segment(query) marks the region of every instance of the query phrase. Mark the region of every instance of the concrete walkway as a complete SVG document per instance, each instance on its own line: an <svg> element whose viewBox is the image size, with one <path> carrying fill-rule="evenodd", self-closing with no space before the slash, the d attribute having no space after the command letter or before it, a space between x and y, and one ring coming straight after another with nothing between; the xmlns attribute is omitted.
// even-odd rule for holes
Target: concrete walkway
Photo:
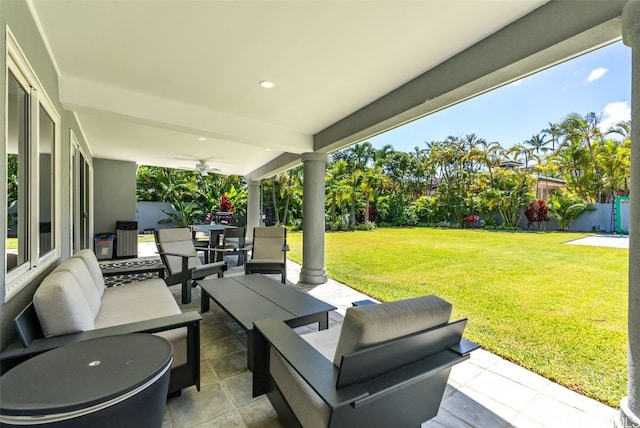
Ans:
<svg viewBox="0 0 640 428"><path fill-rule="evenodd" d="M438 416L422 425L429 428L498 428L503 427L540 428L611 428L616 410L572 391L484 350L473 351L470 359L453 367ZM203 373L203 391L188 390L180 397L168 401L163 427L218 426L270 427L282 426L266 397L250 398L251 375L244 366L246 355L246 336L222 310L215 310L203 315L202 335ZM289 261L287 276L289 283L338 308L330 317L330 327L339 327L346 310L352 303L369 297L331 279L325 284L315 286L297 285L301 266ZM139 251L141 257L155 256L155 245L140 244ZM235 257L229 257L230 270L225 276L243 275L242 267L235 267ZM189 305L180 305L185 310L199 310L199 292L194 291L194 301ZM172 290L179 302L179 286L172 286ZM313 329L305 327L295 330L301 335Z"/></svg>
<svg viewBox="0 0 640 428"><path fill-rule="evenodd" d="M629 249L629 242L628 235L612 234L608 234L606 235L596 235L578 239L571 241L565 243L565 244L574 245L598 246L602 247L623 248Z"/></svg>

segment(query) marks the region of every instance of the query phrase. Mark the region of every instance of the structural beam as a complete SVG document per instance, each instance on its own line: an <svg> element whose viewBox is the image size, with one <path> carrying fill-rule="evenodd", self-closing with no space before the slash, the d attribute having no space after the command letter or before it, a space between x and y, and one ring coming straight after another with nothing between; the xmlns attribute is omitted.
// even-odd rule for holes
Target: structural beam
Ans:
<svg viewBox="0 0 640 428"><path fill-rule="evenodd" d="M584 53L620 39L620 18L625 1L552 1L441 64L325 129L314 136L314 151L328 152L344 147L445 108Z"/></svg>

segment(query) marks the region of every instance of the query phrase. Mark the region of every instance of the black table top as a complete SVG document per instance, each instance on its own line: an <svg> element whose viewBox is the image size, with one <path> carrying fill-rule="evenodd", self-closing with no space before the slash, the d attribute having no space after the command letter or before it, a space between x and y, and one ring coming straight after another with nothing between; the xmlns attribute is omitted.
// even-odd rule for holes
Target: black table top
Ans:
<svg viewBox="0 0 640 428"><path fill-rule="evenodd" d="M252 330L254 321L266 318L277 318L284 321L335 310L334 306L328 304L294 288L259 274L241 276L207 280L199 280L198 284L240 324L247 331Z"/></svg>
<svg viewBox="0 0 640 428"><path fill-rule="evenodd" d="M6 373L0 379L0 391L2 398L0 405L0 414L8 416L43 416L76 411L104 403L119 397L140 387L164 372L170 366L172 359L172 348L168 341L160 337L148 334L127 334L88 340L61 347L39 355L17 366Z"/></svg>

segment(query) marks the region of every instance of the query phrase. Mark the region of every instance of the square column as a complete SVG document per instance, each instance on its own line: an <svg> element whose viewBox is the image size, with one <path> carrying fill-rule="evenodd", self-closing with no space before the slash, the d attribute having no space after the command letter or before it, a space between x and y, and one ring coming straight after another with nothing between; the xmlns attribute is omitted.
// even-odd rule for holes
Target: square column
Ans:
<svg viewBox="0 0 640 428"><path fill-rule="evenodd" d="M247 180L247 186L248 190L247 197L247 210L246 215L247 219L246 228L246 236L249 240L253 240L253 229L256 227L260 227L262 223L261 190L261 185L260 181L251 181Z"/></svg>
<svg viewBox="0 0 640 428"><path fill-rule="evenodd" d="M630 195L629 274L628 336L629 343L628 352L628 396L622 399L619 414L615 421L615 426L621 428L640 427L640 0L630 0L624 8L622 18L622 31L624 43L632 49L632 102L631 160Z"/></svg>
<svg viewBox="0 0 640 428"><path fill-rule="evenodd" d="M324 261L325 206L325 180L326 154L315 152L311 153L304 153L301 157L303 164L303 260L299 283L315 285L326 283L328 279L325 268Z"/></svg>

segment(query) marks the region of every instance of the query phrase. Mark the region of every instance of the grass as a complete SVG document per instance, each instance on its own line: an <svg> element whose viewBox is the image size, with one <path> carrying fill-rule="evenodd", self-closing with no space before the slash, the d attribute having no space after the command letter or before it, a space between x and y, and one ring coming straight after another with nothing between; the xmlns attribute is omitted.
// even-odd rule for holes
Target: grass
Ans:
<svg viewBox="0 0 640 428"><path fill-rule="evenodd" d="M470 318L465 336L490 351L571 389L615 408L626 392L627 381L628 249L566 245L562 243L587 235L564 233L503 232L476 230L417 229L379 229L369 232L339 232L326 234L325 264L330 277L381 301L390 301L427 294L439 295L453 304L455 318ZM289 258L300 263L302 256L302 233L288 233Z"/></svg>

